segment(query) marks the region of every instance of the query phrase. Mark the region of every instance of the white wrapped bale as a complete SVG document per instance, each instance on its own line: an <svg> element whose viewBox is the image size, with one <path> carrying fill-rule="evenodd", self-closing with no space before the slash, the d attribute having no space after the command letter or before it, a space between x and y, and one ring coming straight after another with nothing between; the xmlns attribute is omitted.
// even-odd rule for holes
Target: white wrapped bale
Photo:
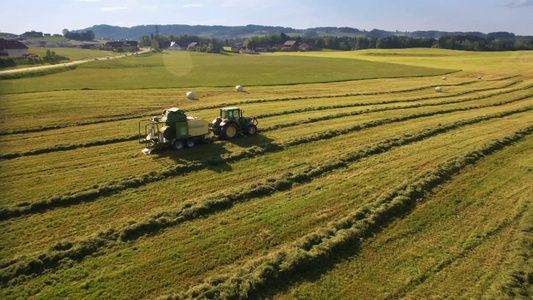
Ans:
<svg viewBox="0 0 533 300"><path fill-rule="evenodd" d="M482 76L478 76L477 80L478 78L478 80L482 80Z"/></svg>
<svg viewBox="0 0 533 300"><path fill-rule="evenodd" d="M243 86L239 85L238 86L237 84L236 89L238 92L243 92L244 90Z"/></svg>
<svg viewBox="0 0 533 300"><path fill-rule="evenodd" d="M442 87L437 87L435 88L436 92L442 92Z"/></svg>
<svg viewBox="0 0 533 300"><path fill-rule="evenodd" d="M193 92L190 91L186 93L187 98L191 100L194 100L195 98L195 96Z"/></svg>
<svg viewBox="0 0 533 300"><path fill-rule="evenodd" d="M447 80L447 76L443 76L442 79L442 80L446 81Z"/></svg>

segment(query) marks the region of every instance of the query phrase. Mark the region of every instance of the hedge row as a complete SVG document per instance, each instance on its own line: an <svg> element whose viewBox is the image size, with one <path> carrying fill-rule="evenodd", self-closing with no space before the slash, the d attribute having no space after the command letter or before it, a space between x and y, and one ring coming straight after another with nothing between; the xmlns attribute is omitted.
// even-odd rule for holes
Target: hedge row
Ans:
<svg viewBox="0 0 533 300"><path fill-rule="evenodd" d="M253 184L236 191L215 194L200 201L190 201L178 209L159 213L151 216L140 222L130 222L117 229L111 229L81 241L62 241L47 251L34 256L1 263L0 282L6 282L19 275L39 274L46 269L56 267L62 259L67 258L78 260L97 251L103 246L110 247L119 242L133 240L144 235L158 232L166 228L229 208L238 203L252 200L253 198L267 196L279 191L291 189L293 185L310 181L326 173L349 166L348 164L369 156L385 153L395 147L409 144L465 126L496 118L501 118L518 112L506 112L500 114L456 122L449 125L423 130L416 135L408 135L398 138L388 139L373 146L369 146L364 149L349 153L341 157L312 166L296 174L287 173L276 178L269 178L260 183Z"/></svg>
<svg viewBox="0 0 533 300"><path fill-rule="evenodd" d="M505 138L495 141L465 155L448 161L440 165L436 169L427 172L409 183L402 184L374 201L368 206L357 209L341 220L329 223L327 227L321 228L303 237L292 244L260 258L253 260L241 267L236 267L231 273L206 279L203 283L177 295L168 296L167 299L186 299L190 298L211 299L246 299L255 297L258 292L270 289L274 290L288 279L297 277L301 271L317 265L329 265L339 251L359 246L361 242L389 224L395 219L399 218L412 211L418 201L434 190L434 188L448 181L455 175L466 167L476 163L481 159L518 141L533 133L533 127L529 127Z"/></svg>
<svg viewBox="0 0 533 300"><path fill-rule="evenodd" d="M106 184L100 185L92 189L87 189L29 203L23 203L16 206L5 206L0 208L0 220L3 220L24 215L42 212L54 208L74 205L83 202L93 201L99 197L118 193L130 188L137 188L146 184L166 179L170 177L186 174L190 172L199 170L209 166L218 165L271 152L280 151L295 146L316 141L323 140L365 129L393 123L405 121L419 118L475 109L498 106L513 102L519 101L531 97L531 95L517 99L493 104L451 109L446 110L422 113L399 117L382 119L352 126L347 128L335 130L331 130L291 140L281 143L275 143L265 144L261 146L255 146L242 151L204 159L196 162L191 162L181 165L169 167L165 170L158 172L152 172L142 175L129 177L118 181L113 181ZM532 109L531 106L526 108L512 111L511 113L515 113L527 111Z"/></svg>

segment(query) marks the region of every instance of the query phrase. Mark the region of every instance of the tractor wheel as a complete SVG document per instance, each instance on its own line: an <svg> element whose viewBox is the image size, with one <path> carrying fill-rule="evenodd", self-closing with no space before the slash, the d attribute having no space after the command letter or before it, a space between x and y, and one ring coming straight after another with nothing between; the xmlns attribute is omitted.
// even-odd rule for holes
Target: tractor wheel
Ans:
<svg viewBox="0 0 533 300"><path fill-rule="evenodd" d="M176 140L173 145L174 149L177 150L182 150L184 148L184 144L182 140Z"/></svg>
<svg viewBox="0 0 533 300"><path fill-rule="evenodd" d="M237 136L238 132L238 130L237 125L233 123L229 123L224 126L222 130L222 136L226 139L228 140L233 138Z"/></svg>
<svg viewBox="0 0 533 300"><path fill-rule="evenodd" d="M253 135L257 134L257 126L253 124L251 124L247 127L246 132L246 134L249 136L255 136Z"/></svg>
<svg viewBox="0 0 533 300"><path fill-rule="evenodd" d="M196 143L194 139L187 139L186 143L186 147L189 148L190 148L194 147Z"/></svg>

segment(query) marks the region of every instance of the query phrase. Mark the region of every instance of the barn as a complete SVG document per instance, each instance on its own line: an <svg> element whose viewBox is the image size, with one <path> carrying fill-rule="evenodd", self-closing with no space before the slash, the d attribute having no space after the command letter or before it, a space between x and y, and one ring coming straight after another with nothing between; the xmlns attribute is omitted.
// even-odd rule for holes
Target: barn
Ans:
<svg viewBox="0 0 533 300"><path fill-rule="evenodd" d="M12 40L0 39L0 56L14 57L18 57L25 56L29 55L29 51L27 46L20 42L16 40Z"/></svg>

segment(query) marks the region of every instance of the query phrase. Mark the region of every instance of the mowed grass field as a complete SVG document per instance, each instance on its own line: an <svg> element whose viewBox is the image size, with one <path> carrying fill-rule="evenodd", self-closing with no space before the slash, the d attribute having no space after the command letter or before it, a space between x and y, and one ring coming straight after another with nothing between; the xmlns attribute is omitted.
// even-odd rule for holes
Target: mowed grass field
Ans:
<svg viewBox="0 0 533 300"><path fill-rule="evenodd" d="M5 299L99 298L104 299L157 298L180 299L424 299L431 298L474 299L530 299L533 295L533 264L531 260L533 237L533 52L478 53L429 49L403 50L245 55L214 55L183 52L145 55L85 63L72 71L40 77L0 81L0 298ZM259 120L259 135L144 156L137 140L138 122L173 106L211 122L220 107L236 105ZM196 100L187 100L186 91L194 91ZM237 83L245 86L245 92L235 92Z"/></svg>

